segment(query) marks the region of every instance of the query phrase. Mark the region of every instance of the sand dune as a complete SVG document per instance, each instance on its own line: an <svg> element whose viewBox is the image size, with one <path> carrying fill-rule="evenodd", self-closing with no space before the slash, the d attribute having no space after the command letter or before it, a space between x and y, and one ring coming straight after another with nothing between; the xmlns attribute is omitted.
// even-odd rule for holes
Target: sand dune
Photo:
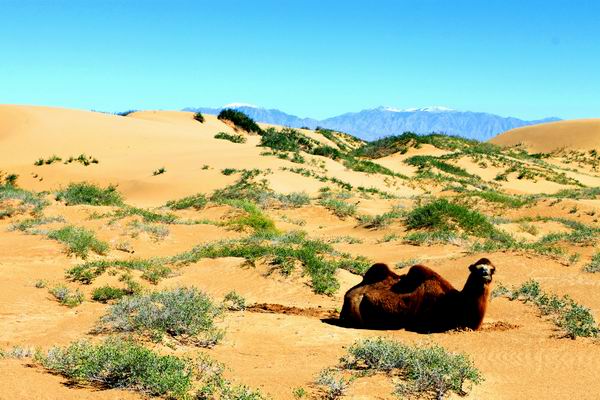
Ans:
<svg viewBox="0 0 600 400"><path fill-rule="evenodd" d="M529 244L546 238L548 234L569 234L582 225L598 228L597 197L560 199L539 194L522 206L490 202L474 195L481 186L497 194L546 193L600 183L600 177L591 164L580 170L556 158L542 160L557 169L537 164L538 159L494 158L481 153L438 159L467 172L452 177L452 168L430 170L430 181L405 160L413 155L452 156L453 151L427 144L372 161L397 173L361 173L344 166L344 161L303 153L304 164L264 153L269 148L257 147L261 137L241 132L247 143L239 144L213 138L217 132L235 133L233 127L207 114L203 124L193 120L193 113L173 111L138 111L126 117L62 108L0 105L0 171L19 174L18 186L35 191L52 191L71 182L84 180L105 185L115 183L129 205L158 208L168 201L199 192L206 194L236 182L240 175L223 175L223 168L258 169L275 193L307 192L312 202L295 208L265 206L263 211L281 232L304 231L309 238L332 246L335 251L387 263L403 274L405 265L421 262L438 271L457 287L462 287L468 274L468 265L486 255L497 265L496 281L510 287L535 278L548 293L567 294L600 317L600 275L582 271L598 249L584 240L592 229L565 245L562 256L510 250L476 252L464 236L442 243L416 244L407 240L406 212L443 195L486 215L495 227ZM200 349L188 344L147 344L161 352L193 356L202 352L227 365L226 376L234 382L257 388L274 399L294 399L293 388L306 388L309 398L322 398L312 382L323 368L335 366L356 339L384 336L405 343L436 343L451 351L467 353L486 380L472 389L468 399L595 399L599 390L600 349L594 339L561 339L552 318L542 316L533 305L498 297L491 302L481 331L424 335L402 330L384 331L345 328L322 321L318 315L252 312L228 312L216 323L227 331L224 340L212 349ZM227 223L241 212L230 204L210 202L204 209L168 210L183 220L202 223L161 224L145 222L151 228L162 229L164 236L158 239L131 226L133 222L143 222L139 216L116 218L97 215L117 211L118 207L82 205L67 206L48 193L44 217L63 217L30 234L11 229L12 224L34 216L27 213L0 217L0 350L16 345L48 348L81 339L99 340L91 330L109 306L91 300L92 291L104 285L122 286L120 270L107 272L88 285L67 280L64 271L84 261L65 254L64 245L47 237L43 231L70 224L85 227L109 245L108 255L90 255L91 260L170 257L204 244L244 238L251 233L234 229ZM146 291L194 285L219 301L233 289L249 303L269 303L276 306L306 308L331 313L342 306L344 292L361 280L361 276L340 267L334 274L341 288L330 296L314 293L309 275L299 266L287 275L274 269L270 259L258 259L253 264L236 257L221 257L173 267L172 274L154 285L143 279L141 270L127 270ZM136 392L73 385L26 360L0 359L0 399L146 399ZM533 151L547 151L552 145L585 148L600 140L599 122L592 120L548 124L511 131L494 139L494 144L511 145L526 138ZM393 382L387 374L357 378L343 399L392 399ZM320 188L339 189L332 179L353 185L353 190L339 194L342 200L356 208L356 215L341 217L319 204ZM37 280L66 285L85 294L85 302L73 309L61 305L43 288L36 288ZM393 210L396 216L380 226L368 226L361 221ZM84 153L98 160L98 164L63 163L67 159ZM314 131L302 132L333 148L337 143ZM63 161L36 167L34 161L56 155ZM315 174L306 176L280 168L302 168ZM547 175L525 176L531 166ZM360 192L357 187L380 189L378 194ZM564 180L567 176L581 180L580 186ZM116 245L126 242L133 254ZM165 174L152 175L160 167L166 168ZM565 173L561 180L551 173Z"/></svg>
<svg viewBox="0 0 600 400"><path fill-rule="evenodd" d="M581 120L572 120L547 123L517 128L503 133L490 140L491 143L503 146L512 146L521 144L532 152L549 152L560 149L566 149L587 150L600 148L600 119L583 119Z"/></svg>

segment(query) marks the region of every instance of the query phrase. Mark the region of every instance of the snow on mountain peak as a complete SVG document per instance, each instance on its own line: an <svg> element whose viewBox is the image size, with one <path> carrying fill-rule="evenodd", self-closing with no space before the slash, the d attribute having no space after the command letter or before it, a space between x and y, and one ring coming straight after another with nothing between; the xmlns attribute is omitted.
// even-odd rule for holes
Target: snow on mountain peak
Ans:
<svg viewBox="0 0 600 400"><path fill-rule="evenodd" d="M236 108L243 107L254 108L258 109L259 107L255 105L247 103L231 103L224 105L223 108Z"/></svg>
<svg viewBox="0 0 600 400"><path fill-rule="evenodd" d="M418 108L412 108L400 109L393 107L385 106L381 106L383 107L379 107L379 110L391 112L430 112L434 113L439 112L447 112L456 111L456 110L443 106L433 106Z"/></svg>

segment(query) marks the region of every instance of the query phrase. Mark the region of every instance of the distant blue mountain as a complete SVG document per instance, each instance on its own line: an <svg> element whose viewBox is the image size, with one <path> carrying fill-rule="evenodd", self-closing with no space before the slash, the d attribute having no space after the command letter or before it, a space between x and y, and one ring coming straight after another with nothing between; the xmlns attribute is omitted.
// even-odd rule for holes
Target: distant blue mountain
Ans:
<svg viewBox="0 0 600 400"><path fill-rule="evenodd" d="M388 107L383 107L344 114L322 120L294 116L275 109L266 109L246 104L235 103L219 108L185 108L184 111L202 112L209 114L218 114L222 108L233 108L243 112L258 122L299 128L306 127L313 129L319 126L349 133L362 139L368 141L408 131L423 134L437 132L485 141L505 131L518 127L561 120L557 118L550 118L529 121L511 117L503 117L488 113L453 110L445 107L432 107L408 109L401 110Z"/></svg>

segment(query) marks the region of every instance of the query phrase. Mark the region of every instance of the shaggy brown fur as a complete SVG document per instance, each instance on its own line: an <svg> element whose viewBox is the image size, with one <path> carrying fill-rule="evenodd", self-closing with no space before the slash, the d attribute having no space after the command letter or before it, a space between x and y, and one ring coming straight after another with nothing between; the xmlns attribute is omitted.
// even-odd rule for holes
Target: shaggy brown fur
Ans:
<svg viewBox="0 0 600 400"><path fill-rule="evenodd" d="M404 276L392 272L386 264L375 264L366 273L361 283L347 291L339 320L346 326L385 329L397 329L402 328L419 332L439 332L457 328L469 328L475 330L481 326L487 307L491 290L490 286L495 267L486 257L469 266L470 274L462 291L458 291L446 280L434 271L424 265L414 265Z"/></svg>

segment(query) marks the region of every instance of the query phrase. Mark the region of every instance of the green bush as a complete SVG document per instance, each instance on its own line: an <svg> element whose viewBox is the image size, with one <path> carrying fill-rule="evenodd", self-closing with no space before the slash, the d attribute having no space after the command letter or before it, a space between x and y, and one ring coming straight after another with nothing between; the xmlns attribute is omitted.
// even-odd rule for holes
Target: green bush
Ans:
<svg viewBox="0 0 600 400"><path fill-rule="evenodd" d="M231 311L242 311L246 309L246 299L234 291L230 291L224 296L223 303L226 308Z"/></svg>
<svg viewBox="0 0 600 400"><path fill-rule="evenodd" d="M519 208L532 203L534 200L531 198L513 196L501 193L491 190L485 190L481 191L477 191L469 192L468 195L475 196L479 197L489 202L505 205L512 208Z"/></svg>
<svg viewBox="0 0 600 400"><path fill-rule="evenodd" d="M44 207L45 207L49 204L47 200L45 200L41 194L36 193L25 190L17 187L9 183L4 184L0 185L0 202L4 200L19 200L22 206L34 206L32 211L36 214L40 214Z"/></svg>
<svg viewBox="0 0 600 400"><path fill-rule="evenodd" d="M67 246L67 254L73 254L84 259L88 257L90 250L99 255L105 255L109 249L109 245L105 242L98 240L95 236L93 232L81 227L69 225L57 230L50 231L47 236L50 238L59 241Z"/></svg>
<svg viewBox="0 0 600 400"><path fill-rule="evenodd" d="M234 227L236 229L241 230L247 227L251 228L256 233L267 235L276 234L278 231L273 220L265 214L260 209L257 205L247 200L230 200L225 203L235 207L236 207L244 211L244 215L237 216L228 221L227 225Z"/></svg>
<svg viewBox="0 0 600 400"><path fill-rule="evenodd" d="M218 132L213 138L227 140L231 142L241 144L246 142L246 139L243 135L239 134L231 134L224 132Z"/></svg>
<svg viewBox="0 0 600 400"><path fill-rule="evenodd" d="M252 132L256 133L261 134L262 132L261 128L257 125L255 121L242 112L236 110L230 109L222 109L218 115L218 120L226 120L232 122L235 126L248 132Z"/></svg>
<svg viewBox="0 0 600 400"><path fill-rule="evenodd" d="M115 332L130 332L149 335L156 338L168 335L183 342L188 342L203 346L214 346L223 336L223 332L215 326L214 319L222 314L222 309L217 305L205 294L194 288L178 288L171 290L151 293L147 295L136 295L122 298L116 303L110 306L106 315L101 318L99 328L103 330Z"/></svg>
<svg viewBox="0 0 600 400"><path fill-rule="evenodd" d="M49 293L53 295L59 302L60 304L65 305L69 307L74 307L79 305L83 302L84 298L83 294L77 289L74 293L67 287L63 285L59 285L49 289Z"/></svg>
<svg viewBox="0 0 600 400"><path fill-rule="evenodd" d="M274 128L267 128L262 134L259 146L268 147L275 150L298 152L300 151L311 152L316 143L314 140L296 130L289 128L284 128L278 131Z"/></svg>
<svg viewBox="0 0 600 400"><path fill-rule="evenodd" d="M174 210L178 210L192 208L196 210L202 209L206 206L207 202L207 197L203 194L197 194L188 196L178 200L174 200L166 202L166 207L170 208Z"/></svg>
<svg viewBox="0 0 600 400"><path fill-rule="evenodd" d="M200 112L196 112L193 117L194 119L195 120L201 123L204 123L205 121L205 119L202 113Z"/></svg>
<svg viewBox="0 0 600 400"><path fill-rule="evenodd" d="M160 168L154 171L153 172L153 176L155 176L163 174L166 172L166 168L164 167L160 167Z"/></svg>
<svg viewBox="0 0 600 400"><path fill-rule="evenodd" d="M404 161L405 163L409 165L418 167L419 171L422 171L430 167L434 167L442 171L450 174L459 176L464 177L473 177L466 170L460 167L453 165L441 160L437 157L432 156L428 155L417 155L409 158Z"/></svg>
<svg viewBox="0 0 600 400"><path fill-rule="evenodd" d="M143 221L147 223L158 223L173 224L177 222L177 216L172 213L159 213L144 209L130 206L126 206L117 210L113 213L109 215L117 219L123 218L131 216L138 216L142 217Z"/></svg>
<svg viewBox="0 0 600 400"><path fill-rule="evenodd" d="M408 229L425 229L443 231L454 231L459 228L465 232L472 235L487 238L493 238L506 241L510 239L507 236L496 230L484 215L474 210L470 210L462 205L451 203L445 199L438 199L430 203L416 208L411 211L406 218L406 222Z"/></svg>
<svg viewBox="0 0 600 400"><path fill-rule="evenodd" d="M89 383L98 384L107 388L121 388L139 391L154 396L163 396L176 399L187 399L189 393L192 388L193 366L190 362L172 355L160 355L132 341L115 338L109 338L98 344L92 344L86 341L80 341L63 348L57 347L50 349L46 355L39 355L38 358L44 367L53 372L65 376L74 383Z"/></svg>
<svg viewBox="0 0 600 400"><path fill-rule="evenodd" d="M70 183L66 188L61 190L56 193L56 200L63 201L68 205L85 204L99 206L115 206L122 205L123 201L122 197L117 190L115 186L110 185L106 188L101 188L93 184L85 182L81 182L79 183Z"/></svg>
<svg viewBox="0 0 600 400"><path fill-rule="evenodd" d="M111 268L126 270L136 270L143 271L142 277L146 278L157 274L149 271L163 271L166 260L157 258L150 259L110 260L97 260L77 265L67 270L65 274L68 279L86 284L90 284L97 277L101 275Z"/></svg>
<svg viewBox="0 0 600 400"><path fill-rule="evenodd" d="M326 145L316 146L313 150L312 148L311 154L315 155L322 156L336 160L340 159L343 155L341 151L333 147Z"/></svg>
<svg viewBox="0 0 600 400"><path fill-rule="evenodd" d="M310 204L310 196L303 192L294 192L287 194L280 194L276 195L276 199L283 205L287 207L292 207L296 208L305 205Z"/></svg>
<svg viewBox="0 0 600 400"><path fill-rule="evenodd" d="M379 229L389 225L392 220L398 218L403 217L404 213L402 209L398 207L394 207L389 211L385 213L373 216L362 215L358 218L361 225L367 228L374 229Z"/></svg>
<svg viewBox="0 0 600 400"><path fill-rule="evenodd" d="M592 257L591 262L583 269L587 272L593 273L600 272L600 252L598 252Z"/></svg>
<svg viewBox="0 0 600 400"><path fill-rule="evenodd" d="M126 295L127 295L127 291L123 289L114 287L107 285L94 289L92 296L92 300L100 302L105 303L111 300L119 299Z"/></svg>
<svg viewBox="0 0 600 400"><path fill-rule="evenodd" d="M241 176L235 183L226 187L215 191L210 198L211 201L218 203L223 203L230 200L247 200L256 203L260 203L272 195L272 191L264 180L258 182L254 179L259 175L261 171L257 169L253 170L241 170Z"/></svg>
<svg viewBox="0 0 600 400"><path fill-rule="evenodd" d="M344 218L350 216L354 216L356 213L356 205L345 202L339 199L331 198L324 198L319 200L319 204L323 206L334 213L337 217Z"/></svg>
<svg viewBox="0 0 600 400"><path fill-rule="evenodd" d="M428 346L409 346L396 341L379 337L355 342L348 350L348 355L342 358L342 367L351 370L373 371L389 373L395 370L401 377L403 382L396 385L396 394L404 397L429 396L441 399L452 392L461 396L466 394L464 387L465 383L480 384L483 380L481 374L475 367L467 355L450 353L438 345Z"/></svg>
<svg viewBox="0 0 600 400"><path fill-rule="evenodd" d="M560 297L554 294L547 294L541 288L540 283L534 280L529 280L521 285L520 287L509 290L506 288L498 293L507 297L511 300L521 300L526 303L531 302L537 306L542 315L551 315L555 324L564 331L566 337L573 339L580 337L596 337L600 336L600 328L597 324L589 308L583 306L577 303L567 295Z"/></svg>
<svg viewBox="0 0 600 400"><path fill-rule="evenodd" d="M369 160L361 160L349 157L344 160L344 165L348 168L355 171L359 172L363 172L373 174L382 174L392 176L402 176L395 173L389 169Z"/></svg>

